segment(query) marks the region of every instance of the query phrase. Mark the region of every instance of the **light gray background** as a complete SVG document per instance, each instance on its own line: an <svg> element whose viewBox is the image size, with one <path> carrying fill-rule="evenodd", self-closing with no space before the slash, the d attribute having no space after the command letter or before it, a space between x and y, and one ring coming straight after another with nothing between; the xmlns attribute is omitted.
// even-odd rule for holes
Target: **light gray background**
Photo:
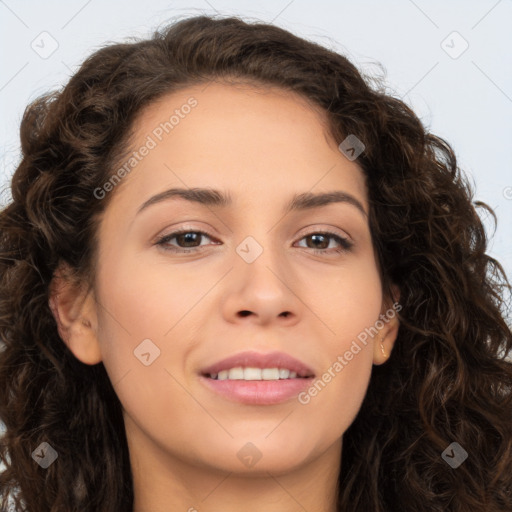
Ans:
<svg viewBox="0 0 512 512"><path fill-rule="evenodd" d="M380 74L379 62L384 66L390 91L400 97L416 111L430 131L447 139L453 146L461 167L471 176L476 188L475 199L486 202L497 211L498 224L488 252L502 263L508 275L512 279L512 119L512 0L450 1L442 0L347 1L321 0L239 1L217 0L166 1L116 0L28 1L0 0L0 172L1 204L9 200L8 182L19 160L19 125L25 106L42 93L63 86L86 56L107 42L118 42L129 36L146 36L169 20L203 13L240 14L249 21L256 19L274 23L299 35L344 53L363 71ZM489 217L482 214L491 236L493 227ZM53 46L58 46L50 56Z"/></svg>

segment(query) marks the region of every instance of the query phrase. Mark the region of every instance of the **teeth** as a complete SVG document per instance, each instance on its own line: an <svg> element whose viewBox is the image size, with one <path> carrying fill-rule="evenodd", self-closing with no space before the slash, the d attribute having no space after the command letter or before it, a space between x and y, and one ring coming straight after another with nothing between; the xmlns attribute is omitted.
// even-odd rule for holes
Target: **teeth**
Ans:
<svg viewBox="0 0 512 512"><path fill-rule="evenodd" d="M277 380L280 378L279 373L279 369L277 368L266 368L261 370L261 378L264 380Z"/></svg>
<svg viewBox="0 0 512 512"><path fill-rule="evenodd" d="M278 368L266 368L262 369L253 367L235 367L228 370L223 370L217 373L210 374L210 378L218 380L268 380L291 379L297 377L297 373L288 369Z"/></svg>
<svg viewBox="0 0 512 512"><path fill-rule="evenodd" d="M244 380L262 380L262 370L259 368L253 368L249 367L244 369Z"/></svg>
<svg viewBox="0 0 512 512"><path fill-rule="evenodd" d="M237 367L229 370L228 377L230 379L235 380L244 379L244 369L241 367Z"/></svg>

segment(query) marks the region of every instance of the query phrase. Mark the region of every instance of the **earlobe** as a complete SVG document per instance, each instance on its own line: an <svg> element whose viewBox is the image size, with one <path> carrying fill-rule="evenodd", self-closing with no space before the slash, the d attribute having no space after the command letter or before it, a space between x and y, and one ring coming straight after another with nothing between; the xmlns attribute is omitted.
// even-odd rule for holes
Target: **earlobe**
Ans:
<svg viewBox="0 0 512 512"><path fill-rule="evenodd" d="M56 321L59 335L76 358L86 364L93 365L102 361L100 348L97 336L97 324L96 303L92 290L88 290L82 285L77 284L64 276L63 268L59 268L55 273L50 285L49 300L49 306Z"/></svg>
<svg viewBox="0 0 512 512"><path fill-rule="evenodd" d="M380 314L381 322L385 324L378 334L374 338L374 364L379 365L385 363L389 358L393 349L399 330L399 322L397 312L400 311L401 307L398 303L400 296L400 291L396 285L392 285L393 303L392 305L387 305ZM396 304L400 306L395 309Z"/></svg>
<svg viewBox="0 0 512 512"><path fill-rule="evenodd" d="M399 323L395 315L395 317L389 320L387 324L374 339L374 364L379 365L385 363L389 358L393 349L398 333Z"/></svg>

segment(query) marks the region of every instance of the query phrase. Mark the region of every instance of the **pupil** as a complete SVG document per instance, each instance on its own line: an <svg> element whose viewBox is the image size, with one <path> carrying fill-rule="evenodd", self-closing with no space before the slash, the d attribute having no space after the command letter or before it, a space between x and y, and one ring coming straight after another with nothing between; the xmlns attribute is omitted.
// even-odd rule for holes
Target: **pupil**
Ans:
<svg viewBox="0 0 512 512"><path fill-rule="evenodd" d="M324 244L325 242L325 237L322 235L313 235L310 237L314 240L319 238L323 238L324 240ZM318 246L317 247L318 249Z"/></svg>
<svg viewBox="0 0 512 512"><path fill-rule="evenodd" d="M179 235L181 237L179 238L185 239L185 243L193 242L194 241L193 239L197 237L198 234L196 233L187 233ZM191 239L192 237L192 241Z"/></svg>

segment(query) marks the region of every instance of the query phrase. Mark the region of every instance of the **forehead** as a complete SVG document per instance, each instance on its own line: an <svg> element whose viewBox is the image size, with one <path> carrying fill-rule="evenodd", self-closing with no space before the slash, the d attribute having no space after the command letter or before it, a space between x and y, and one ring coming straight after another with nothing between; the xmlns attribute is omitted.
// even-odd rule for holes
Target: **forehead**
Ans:
<svg viewBox="0 0 512 512"><path fill-rule="evenodd" d="M163 96L141 112L134 123L131 150L136 152L145 147L149 147L123 180L121 188L131 189L128 195L143 198L171 186L190 187L206 187L229 190L235 188L248 194L263 194L268 202L275 194L324 190L343 187L358 195L363 203L366 199L364 177L358 164L345 158L338 148L338 144L329 133L326 114L321 108L299 94L276 87L264 87L246 83L238 84L213 82L191 86Z"/></svg>

